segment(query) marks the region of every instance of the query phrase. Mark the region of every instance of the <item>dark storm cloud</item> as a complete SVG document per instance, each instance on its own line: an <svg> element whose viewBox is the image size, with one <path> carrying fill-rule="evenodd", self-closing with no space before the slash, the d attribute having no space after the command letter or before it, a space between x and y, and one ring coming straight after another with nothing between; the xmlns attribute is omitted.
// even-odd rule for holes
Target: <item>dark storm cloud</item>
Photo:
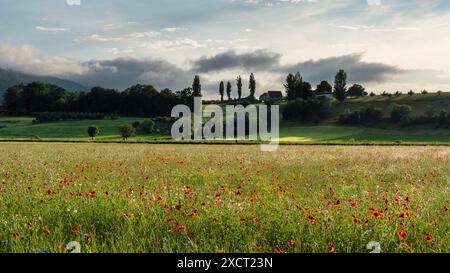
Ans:
<svg viewBox="0 0 450 273"><path fill-rule="evenodd" d="M82 64L86 71L84 74L74 77L73 79L87 86L102 86L110 88L114 88L123 89L138 83L143 84L151 84L158 88L163 88L168 87L174 89L179 89L187 86L192 79L192 75L190 72L183 70L168 62L163 60L157 60L138 58L132 58L119 58L112 60L92 60Z"/></svg>
<svg viewBox="0 0 450 273"><path fill-rule="evenodd" d="M375 63L362 61L363 54L353 54L327 58L316 60L312 60L282 67L281 70L286 73L294 73L298 71L301 73L305 80L317 83L323 80L332 80L339 69L344 69L347 73L349 81L354 83L357 82L363 83L372 82L383 82L388 76L401 73L406 71L401 70L396 67L381 63Z"/></svg>
<svg viewBox="0 0 450 273"><path fill-rule="evenodd" d="M277 53L271 52L267 50L258 50L248 53L238 54L233 51L229 51L222 53L216 55L211 57L203 57L197 60L192 63L193 69L195 71L203 73L209 72L213 72L231 69L244 69L248 70L259 71L270 70L271 67L278 66L281 55Z"/></svg>

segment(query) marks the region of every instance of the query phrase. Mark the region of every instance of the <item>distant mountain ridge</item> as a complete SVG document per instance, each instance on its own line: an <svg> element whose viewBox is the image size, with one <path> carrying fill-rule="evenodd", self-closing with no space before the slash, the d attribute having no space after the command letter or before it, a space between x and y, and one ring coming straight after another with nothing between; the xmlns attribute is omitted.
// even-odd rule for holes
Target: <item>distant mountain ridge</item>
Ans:
<svg viewBox="0 0 450 273"><path fill-rule="evenodd" d="M0 68L0 101L2 101L4 92L10 87L18 84L22 83L26 84L35 81L39 81L47 83L56 85L61 87L68 91L89 91L89 88L80 84L70 80L61 79L56 77L46 76L37 76L11 70L8 70Z"/></svg>

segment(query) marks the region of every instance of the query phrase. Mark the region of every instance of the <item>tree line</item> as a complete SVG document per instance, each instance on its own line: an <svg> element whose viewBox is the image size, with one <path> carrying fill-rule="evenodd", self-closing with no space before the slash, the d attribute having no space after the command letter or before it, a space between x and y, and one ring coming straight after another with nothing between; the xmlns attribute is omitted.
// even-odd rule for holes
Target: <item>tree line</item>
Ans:
<svg viewBox="0 0 450 273"><path fill-rule="evenodd" d="M33 113L52 112L104 113L131 116L170 116L172 108L176 105L181 104L192 105L193 97L202 97L200 77L195 76L192 86L179 91L174 92L168 88L158 91L151 85L144 85L138 84L130 87L121 92L115 89L109 89L101 87L94 87L88 92L70 92L58 86L40 82L34 82L27 84L21 84L13 86L7 89L4 95L3 107L8 114L15 115L32 115Z"/></svg>

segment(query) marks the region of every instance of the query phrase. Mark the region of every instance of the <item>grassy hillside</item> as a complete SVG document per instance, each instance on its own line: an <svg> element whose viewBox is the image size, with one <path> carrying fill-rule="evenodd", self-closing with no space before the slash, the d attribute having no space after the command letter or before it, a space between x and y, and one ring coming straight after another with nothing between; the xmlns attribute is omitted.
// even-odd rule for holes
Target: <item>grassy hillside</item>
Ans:
<svg viewBox="0 0 450 273"><path fill-rule="evenodd" d="M339 143L357 142L369 143L373 142L388 143L386 142L395 143L403 142L410 143L435 143L450 144L450 135L449 130L444 129L440 130L418 127L403 129L395 129L391 128L387 129L378 128L358 127L340 126L333 123L326 123L318 125L308 125L293 123L281 123L280 140L284 142L309 143L322 143L326 142ZM25 117L0 117L0 140L72 140L89 141L86 131L89 125L97 125L100 129L100 135L96 140L103 141L119 141L121 138L117 128L122 125L129 124L135 121L143 121L145 118L122 118L115 120L102 120L94 121L90 120L40 123L36 124L32 122L33 118ZM167 135L156 134L154 135L138 135L129 141L140 141L169 140L171 136Z"/></svg>
<svg viewBox="0 0 450 273"><path fill-rule="evenodd" d="M369 127L361 127L341 126L333 121L346 109L355 110L368 105L373 105L383 110L385 116L388 117L390 112L390 105L394 103L407 104L413 107L413 116L418 116L423 114L430 108L437 112L444 110L450 112L450 93L444 93L440 95L436 94L424 95L420 94L411 96L405 95L390 98L382 96L349 99L343 103L333 102L331 110L330 120L323 122L318 125L310 125L288 122L281 122L280 139L283 142L310 143L322 143L326 142L339 143L419 143L430 144L435 143L450 144L450 129L436 129L432 126L418 126L403 128L387 123L382 123L375 128ZM100 135L96 140L103 141L117 141L122 139L117 127L137 121L142 122L146 118L121 118L114 120L100 120L96 121L88 120L42 123L33 123L33 117L0 117L0 140L67 140L88 141L87 128L92 125L97 125L100 129ZM157 135L139 135L129 141L142 141L165 140L171 139L169 135L155 134Z"/></svg>
<svg viewBox="0 0 450 273"><path fill-rule="evenodd" d="M432 109L436 112L443 110L450 112L450 92L440 94L432 93L424 95L422 94L393 96L390 98L387 96L380 96L357 98L351 98L341 103L334 101L331 110L332 116L335 117L347 109L354 110L371 105L379 108L383 111L384 115L388 116L390 112L390 106L395 103L400 104L406 104L411 106L413 110L412 112L412 116L420 116L430 109Z"/></svg>

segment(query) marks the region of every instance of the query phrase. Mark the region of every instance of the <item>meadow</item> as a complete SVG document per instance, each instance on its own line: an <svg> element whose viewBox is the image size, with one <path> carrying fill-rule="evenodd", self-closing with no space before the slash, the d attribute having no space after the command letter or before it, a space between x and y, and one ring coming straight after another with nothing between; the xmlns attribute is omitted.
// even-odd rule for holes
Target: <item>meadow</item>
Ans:
<svg viewBox="0 0 450 273"><path fill-rule="evenodd" d="M236 146L170 145L0 143L0 252L51 252L67 252L67 244L72 241L80 242L82 252L93 253L99 252L204 253L251 253L370 252L365 248L370 241L380 242L381 252L450 252L449 208L450 204L450 147L439 147L281 146L277 152L263 154L257 145Z"/></svg>

